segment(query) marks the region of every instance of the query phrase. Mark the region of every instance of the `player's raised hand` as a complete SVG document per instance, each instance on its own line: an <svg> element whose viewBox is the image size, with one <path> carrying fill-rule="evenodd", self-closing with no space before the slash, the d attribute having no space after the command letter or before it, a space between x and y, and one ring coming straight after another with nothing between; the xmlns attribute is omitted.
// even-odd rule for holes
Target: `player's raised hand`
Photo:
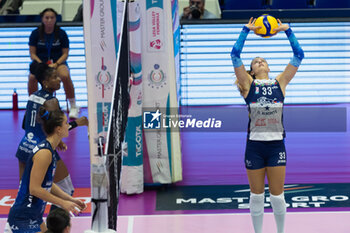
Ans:
<svg viewBox="0 0 350 233"><path fill-rule="evenodd" d="M255 26L256 17L255 19L252 17L251 17L248 23L249 24L244 25L249 28L249 29L254 31L255 34L256 32L256 30L261 28L261 26Z"/></svg>
<svg viewBox="0 0 350 233"><path fill-rule="evenodd" d="M285 31L289 29L289 25L287 24L283 24L280 19L277 19L277 21L279 25L276 29L273 30L278 33L279 32L281 31Z"/></svg>

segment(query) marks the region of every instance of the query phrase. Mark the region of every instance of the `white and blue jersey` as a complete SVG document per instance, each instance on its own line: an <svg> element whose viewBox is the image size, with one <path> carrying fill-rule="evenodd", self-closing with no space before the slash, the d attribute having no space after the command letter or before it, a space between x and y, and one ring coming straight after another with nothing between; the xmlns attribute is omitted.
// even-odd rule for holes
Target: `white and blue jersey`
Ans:
<svg viewBox="0 0 350 233"><path fill-rule="evenodd" d="M29 191L30 177L31 172L33 165L32 157L39 151L43 149L47 149L51 152L52 156L52 161L48 168L45 176L42 183L41 187L49 191L51 190L54 175L56 167L56 159L55 152L52 148L50 143L46 139L35 146L31 155L28 159L26 165L22 179L20 183L19 190L15 202L11 208L8 217L8 222L11 229L13 233L25 233L40 232L40 226L43 222L42 218L46 206L46 202L36 197L31 195Z"/></svg>
<svg viewBox="0 0 350 233"><path fill-rule="evenodd" d="M25 164L34 146L46 138L46 136L42 128L42 124L38 121L39 115L39 111L40 107L44 104L44 102L50 99L55 98L52 93L46 91L42 89L30 95L26 108L24 123L25 134L20 143L17 150L16 157Z"/></svg>
<svg viewBox="0 0 350 233"><path fill-rule="evenodd" d="M258 141L268 141L283 140L285 135L283 123L283 108L284 96L280 86L277 80L273 79L262 80L254 79L251 85L250 90L245 100L248 107L249 113L248 138L249 140Z"/></svg>

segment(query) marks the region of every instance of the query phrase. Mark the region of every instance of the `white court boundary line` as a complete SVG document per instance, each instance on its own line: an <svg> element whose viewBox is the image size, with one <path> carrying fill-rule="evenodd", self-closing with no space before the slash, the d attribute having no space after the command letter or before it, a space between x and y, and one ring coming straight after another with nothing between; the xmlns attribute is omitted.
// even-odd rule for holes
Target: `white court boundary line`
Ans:
<svg viewBox="0 0 350 233"><path fill-rule="evenodd" d="M216 214L170 214L144 215L122 215L117 217L120 218L127 218L133 222L134 222L134 218L139 218L146 217L144 218L157 217L170 217L175 216L173 217L184 216L217 216L236 215L242 215L242 216L246 215L250 215L250 213L218 213ZM350 214L350 211L316 211L296 212L288 212L287 210L287 215L291 215L312 214ZM76 216L70 219L79 218L91 218L91 216ZM273 212L264 212L264 214L273 214ZM8 219L2 217L1 219Z"/></svg>
<svg viewBox="0 0 350 233"><path fill-rule="evenodd" d="M134 216L129 216L128 219L128 223L127 232L129 233L133 233L134 221ZM120 217L122 217L121 215Z"/></svg>
<svg viewBox="0 0 350 233"><path fill-rule="evenodd" d="M250 213L219 213L215 214L167 214L161 215L163 214L151 215L123 215L118 217L135 217L133 218L140 217L160 217L165 216L163 217L176 216L217 216L236 215L250 215ZM287 210L287 215L294 214L330 214L335 213L350 214L350 211L317 211L297 212L288 212ZM264 214L273 214L273 212L264 212Z"/></svg>

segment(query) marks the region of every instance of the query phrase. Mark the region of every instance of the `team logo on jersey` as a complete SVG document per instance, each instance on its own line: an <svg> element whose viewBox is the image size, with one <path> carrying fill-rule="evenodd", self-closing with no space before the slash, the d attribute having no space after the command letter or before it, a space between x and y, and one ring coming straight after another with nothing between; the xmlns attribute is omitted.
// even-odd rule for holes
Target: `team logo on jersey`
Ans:
<svg viewBox="0 0 350 233"><path fill-rule="evenodd" d="M27 135L27 141L31 143L35 144L39 143L35 140L33 140L34 136L35 135L31 132L30 131Z"/></svg>
<svg viewBox="0 0 350 233"><path fill-rule="evenodd" d="M30 228L28 229L36 229L40 228L40 226L37 221L38 220L32 220L30 219L28 227Z"/></svg>
<svg viewBox="0 0 350 233"><path fill-rule="evenodd" d="M275 99L271 99L264 96L259 98L258 97L257 101L260 105L264 106L267 105L274 104L274 103L276 99L275 97Z"/></svg>
<svg viewBox="0 0 350 233"><path fill-rule="evenodd" d="M19 227L18 227L14 225L12 225L11 228L11 230L19 230ZM6 230L5 233L7 232Z"/></svg>
<svg viewBox="0 0 350 233"><path fill-rule="evenodd" d="M249 167L253 166L252 165L252 162L249 160L244 161L246 162L246 166Z"/></svg>
<svg viewBox="0 0 350 233"><path fill-rule="evenodd" d="M265 86L278 84L277 83L275 79L262 79L264 80L259 79L255 79L254 82L255 85L258 85Z"/></svg>

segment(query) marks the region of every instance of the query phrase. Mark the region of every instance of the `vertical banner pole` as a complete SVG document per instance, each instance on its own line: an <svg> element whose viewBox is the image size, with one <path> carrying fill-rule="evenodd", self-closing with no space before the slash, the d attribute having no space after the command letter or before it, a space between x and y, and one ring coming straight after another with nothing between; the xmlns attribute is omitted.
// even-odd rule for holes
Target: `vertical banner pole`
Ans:
<svg viewBox="0 0 350 233"><path fill-rule="evenodd" d="M140 16L141 16L139 0L129 3L129 30L130 52L131 76L129 81L130 97L130 101L125 141L122 147L123 159L121 189L121 193L132 194L138 194L143 192L144 183L143 168L142 129L142 76L141 55L142 37L140 21L141 22Z"/></svg>

